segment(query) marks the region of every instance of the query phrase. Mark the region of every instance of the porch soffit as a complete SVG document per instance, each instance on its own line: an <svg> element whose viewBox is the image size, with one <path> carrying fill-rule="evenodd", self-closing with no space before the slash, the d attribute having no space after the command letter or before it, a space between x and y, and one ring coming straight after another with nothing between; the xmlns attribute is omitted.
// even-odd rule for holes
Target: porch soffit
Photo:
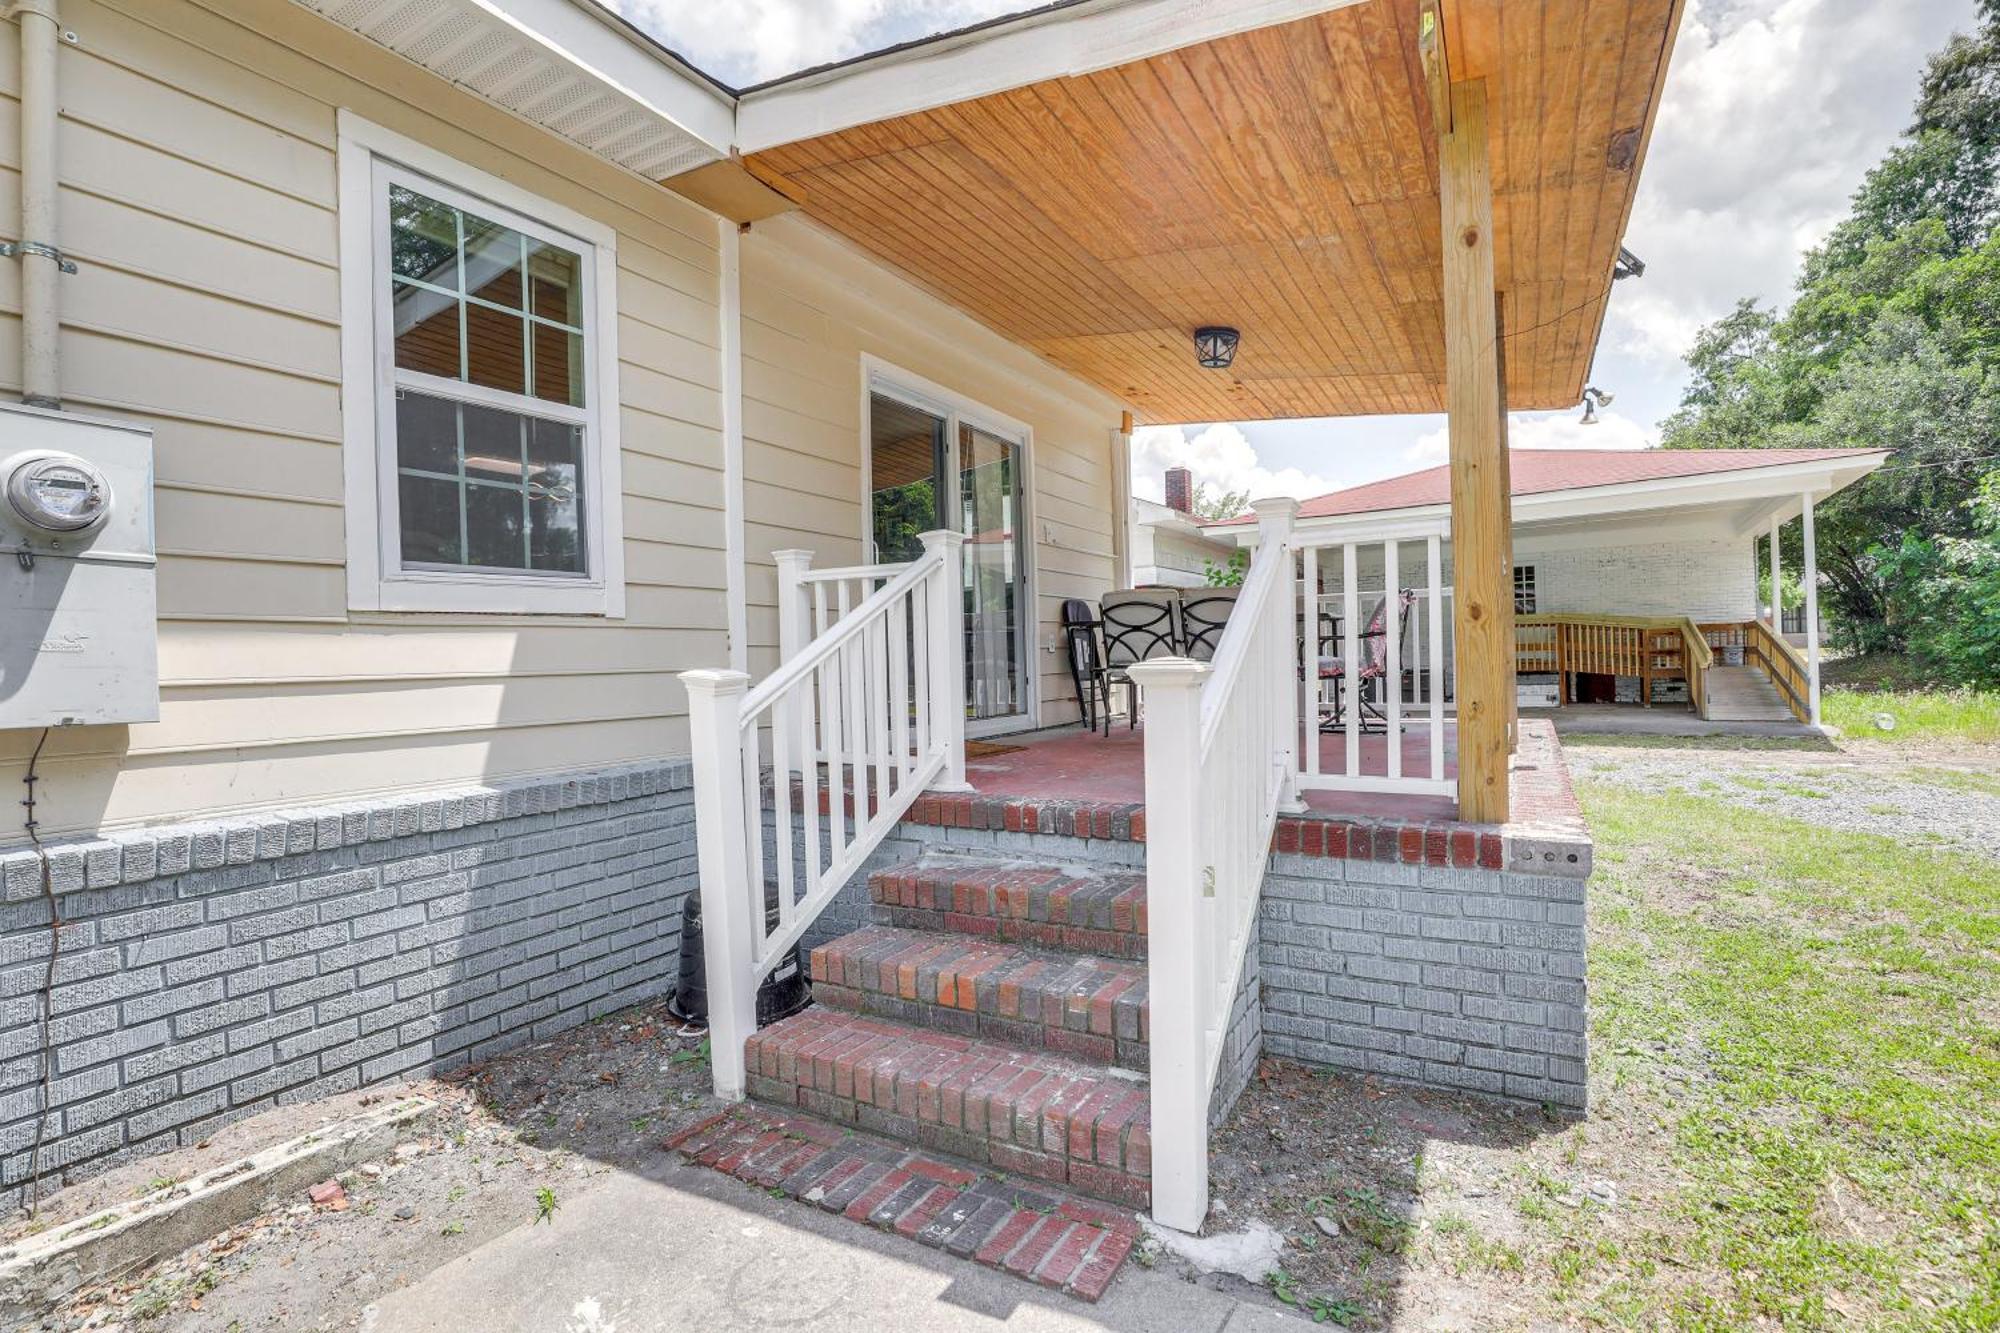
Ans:
<svg viewBox="0 0 2000 1333"><path fill-rule="evenodd" d="M749 170L798 200L812 218L989 326L1132 405L1145 421L1178 422L1441 411L1445 402L1437 145L1416 41L1422 0L1365 0L1313 16L766 149L744 159ZM1487 80L1499 290L1505 303L1509 406L1522 409L1569 407L1581 397L1682 0L1447 0L1443 13L1454 78ZM1212 322L1243 330L1236 363L1225 372L1195 366L1191 330Z"/></svg>

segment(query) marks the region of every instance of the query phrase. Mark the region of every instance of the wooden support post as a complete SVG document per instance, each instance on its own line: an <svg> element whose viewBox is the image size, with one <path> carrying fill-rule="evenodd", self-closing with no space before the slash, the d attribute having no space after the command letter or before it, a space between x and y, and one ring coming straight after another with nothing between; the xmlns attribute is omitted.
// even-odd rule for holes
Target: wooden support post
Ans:
<svg viewBox="0 0 2000 1333"><path fill-rule="evenodd" d="M1515 556L1513 542L1511 491L1511 455L1508 418L1505 297L1497 292L1494 299L1495 317L1495 364L1498 446L1501 474L1503 552L1506 565L1502 581L1504 604L1501 612L1505 623L1505 655L1509 673L1509 685L1506 693L1508 750L1511 755L1518 749L1519 693L1515 676L1518 668L1518 640L1515 616L1514 585Z"/></svg>
<svg viewBox="0 0 2000 1333"><path fill-rule="evenodd" d="M1809 491L1801 494L1803 529L1803 585L1805 608L1806 655L1808 667L1808 709L1810 726L1821 726L1821 657L1817 583L1817 565L1814 497Z"/></svg>
<svg viewBox="0 0 2000 1333"><path fill-rule="evenodd" d="M1506 467L1501 429L1492 208L1485 84L1477 79L1451 85L1452 128L1440 138L1444 311L1458 691L1457 776L1460 818L1481 822L1505 822L1509 815L1508 737L1514 665L1509 655L1512 614Z"/></svg>

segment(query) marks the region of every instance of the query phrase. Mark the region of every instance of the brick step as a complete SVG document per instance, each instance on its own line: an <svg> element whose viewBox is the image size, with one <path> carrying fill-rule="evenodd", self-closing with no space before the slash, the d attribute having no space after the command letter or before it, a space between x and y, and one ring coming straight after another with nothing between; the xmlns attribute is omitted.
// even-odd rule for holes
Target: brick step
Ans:
<svg viewBox="0 0 2000 1333"><path fill-rule="evenodd" d="M972 1260L1094 1302L1103 1294L1138 1238L1139 1225L1133 1214L1038 1185L1028 1185L803 1116L747 1105L731 1108L681 1132L664 1145L693 1162L717 1169L758 1187L890 1231L957 1258Z"/></svg>
<svg viewBox="0 0 2000 1333"><path fill-rule="evenodd" d="M1138 1209L1149 1203L1151 1160L1149 1095L1142 1081L1052 1055L903 1025L817 1005L756 1033L745 1043L750 1095L782 1109L791 1108L1013 1174L1066 1186L1080 1193Z"/></svg>
<svg viewBox="0 0 2000 1333"><path fill-rule="evenodd" d="M851 932L813 950L810 963L815 999L825 1004L968 1037L979 1037L1020 1047L1056 1051L1081 1060L1137 1070L1147 1069L1147 974L1143 964L1061 952L1049 952L972 936L875 926Z"/></svg>
<svg viewBox="0 0 2000 1333"><path fill-rule="evenodd" d="M1143 959L1146 955L1145 878L1143 872L1103 872L1023 862L1005 862L963 857L929 856L880 871L870 877L870 892L878 922L907 928L978 935L1112 957Z"/></svg>

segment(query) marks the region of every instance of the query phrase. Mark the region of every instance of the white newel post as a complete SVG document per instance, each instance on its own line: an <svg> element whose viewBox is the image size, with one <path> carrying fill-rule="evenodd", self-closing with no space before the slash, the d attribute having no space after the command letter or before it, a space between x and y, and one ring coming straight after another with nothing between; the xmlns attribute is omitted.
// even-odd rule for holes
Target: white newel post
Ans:
<svg viewBox="0 0 2000 1333"><path fill-rule="evenodd" d="M940 530L920 534L926 556L941 556L927 593L929 692L934 742L943 745L947 762L934 787L939 790L970 791L965 775L966 696L962 552L964 534Z"/></svg>
<svg viewBox="0 0 2000 1333"><path fill-rule="evenodd" d="M1803 526L1805 624L1808 672L1809 724L1815 727L1821 726L1821 657L1817 583L1816 539L1813 496L1808 492L1801 495Z"/></svg>
<svg viewBox="0 0 2000 1333"><path fill-rule="evenodd" d="M801 549L785 549L772 552L777 574L777 624L780 665L791 661L811 639L803 580L811 567L814 551Z"/></svg>
<svg viewBox="0 0 2000 1333"><path fill-rule="evenodd" d="M1146 713L1144 744L1148 921L1148 985L1153 1152L1151 1213L1162 1224L1192 1233L1204 1222L1208 1206L1207 1155L1208 1101L1204 1005L1209 999L1202 984L1202 951L1213 946L1199 931L1204 875L1198 859L1197 777L1200 763L1201 695L1211 667L1184 659L1157 659L1132 665L1127 671L1141 690Z"/></svg>
<svg viewBox="0 0 2000 1333"><path fill-rule="evenodd" d="M745 751L741 739L741 704L751 680L746 673L729 670L694 670L679 674L688 696L711 1059L715 1093L727 1101L741 1100L745 1093L745 1042L756 1030L755 998L759 979L753 973L753 911L763 910L762 886L748 883L748 839L762 833L749 827L745 796Z"/></svg>
<svg viewBox="0 0 2000 1333"><path fill-rule="evenodd" d="M1280 654L1274 669L1277 677L1272 686L1282 701L1275 719L1280 745L1274 761L1280 764L1284 782L1279 797L1280 810L1297 814L1306 808L1299 795L1297 781L1300 765L1301 678L1316 678L1316 605L1308 604L1302 624L1311 646L1305 649L1304 661L1315 664L1314 671L1299 673L1294 653ZM1291 591L1297 584L1290 546L1301 502L1292 497L1273 497L1252 501L1252 509L1257 518L1259 550L1282 550L1279 590L1272 594L1273 605L1265 614L1291 621L1296 618Z"/></svg>

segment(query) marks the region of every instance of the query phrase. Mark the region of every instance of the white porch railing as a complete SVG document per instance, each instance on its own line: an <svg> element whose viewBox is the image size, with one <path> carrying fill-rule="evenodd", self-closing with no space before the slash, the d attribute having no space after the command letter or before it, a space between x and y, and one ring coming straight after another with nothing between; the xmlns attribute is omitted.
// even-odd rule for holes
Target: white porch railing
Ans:
<svg viewBox="0 0 2000 1333"><path fill-rule="evenodd" d="M1447 591L1443 586L1443 529L1363 542L1329 543L1298 537L1300 597L1310 616L1301 693L1306 697L1307 737L1296 782L1299 790L1337 790L1452 795L1456 783L1446 776L1445 692ZM1334 668L1328 677L1320 673L1318 611L1332 599L1339 624ZM1413 727L1427 734L1427 753L1415 771L1407 771L1403 739ZM1320 719L1338 720L1331 730L1342 738L1337 767L1322 760ZM1428 687L1420 690L1423 703L1405 706L1403 673L1421 662ZM1364 762L1364 735L1381 734L1385 756L1378 768ZM1422 552L1422 583L1404 582L1405 559L1413 546ZM1420 657L1405 661L1406 614L1423 617L1414 636ZM1330 600L1323 592L1322 569L1339 588ZM1364 553L1372 557L1380 549L1380 568L1362 569ZM1361 593L1364 580L1385 590L1372 598ZM1381 637L1369 638L1379 608Z"/></svg>
<svg viewBox="0 0 2000 1333"><path fill-rule="evenodd" d="M1145 770L1153 1216L1166 1225L1194 1231L1206 1216L1209 1113L1279 810L1291 804L1298 742L1297 616L1291 532L1297 501L1259 501L1260 542L1211 664L1157 658L1128 668L1143 692L1146 711Z"/></svg>
<svg viewBox="0 0 2000 1333"><path fill-rule="evenodd" d="M679 676L688 691L712 1065L717 1095L738 1100L745 1090L745 1044L756 1028L755 997L762 979L797 941L925 789L963 786L965 732L961 534L925 533L923 556L907 566L828 570L812 581L807 552L781 552L780 666L753 690L741 671L696 670ZM801 587L810 587L815 620L807 622ZM766 752L773 781L762 781Z"/></svg>

